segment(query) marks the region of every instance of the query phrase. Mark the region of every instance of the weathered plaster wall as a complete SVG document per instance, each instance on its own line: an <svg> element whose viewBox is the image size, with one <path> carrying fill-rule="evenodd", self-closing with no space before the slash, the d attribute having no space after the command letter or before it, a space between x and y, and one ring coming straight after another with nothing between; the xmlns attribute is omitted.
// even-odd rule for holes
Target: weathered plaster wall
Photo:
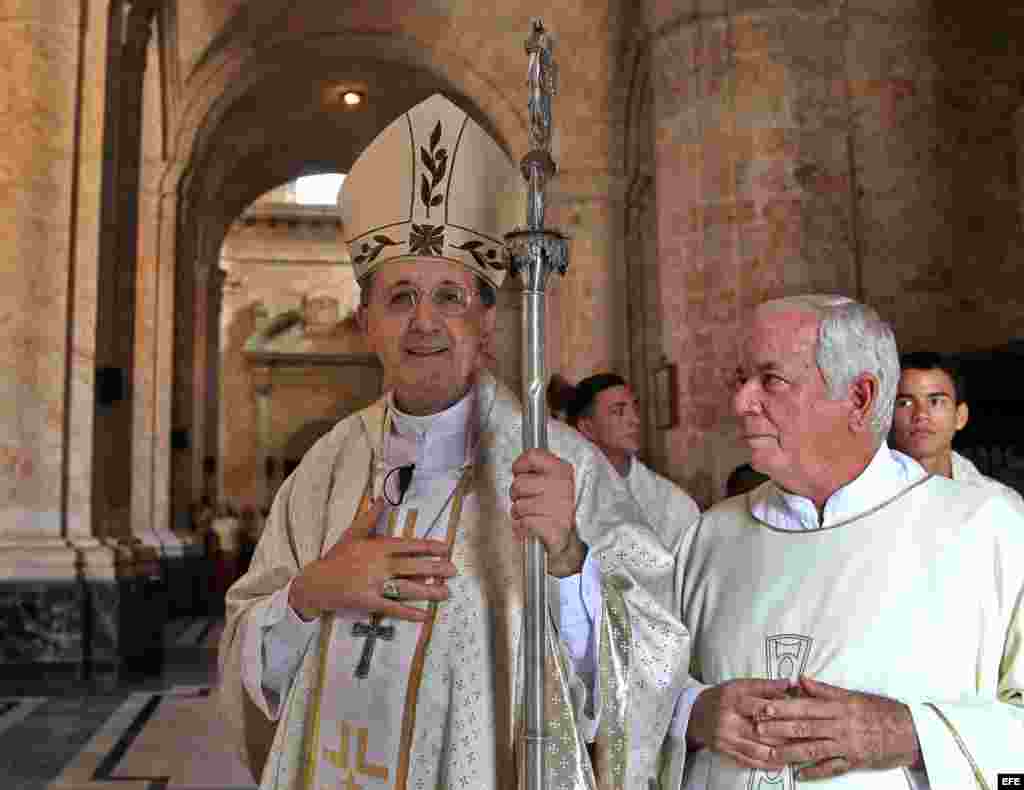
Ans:
<svg viewBox="0 0 1024 790"><path fill-rule="evenodd" d="M901 345L951 350L997 344L1020 332L1019 221L1013 114L1020 105L1020 57L1004 31L1017 29L1005 9L992 20L951 3L879 2L754 2L648 3L646 28L637 34L638 72L649 71L652 108L656 260L662 353L679 367L680 425L652 436L651 453L664 459L663 470L706 502L717 496L726 473L746 455L735 441L727 378L736 361L735 339L744 311L767 297L805 291L839 292L873 303L894 326ZM647 360L655 357L655 326L647 322ZM651 302L639 283L630 281L633 303ZM641 135L647 123L639 113L629 132ZM644 209L639 210L636 228L644 227ZM971 320L949 321L951 313Z"/></svg>
<svg viewBox="0 0 1024 790"><path fill-rule="evenodd" d="M91 542L91 477L96 301L96 271L100 217L99 197L94 187L102 175L102 122L106 85L105 72L107 3L92 3L84 14L78 3L5 3L0 29L0 80L3 84L4 109L0 116L0 200L6 228L0 247L0 390L4 406L0 418L0 560L5 578L73 575L75 556L65 541Z"/></svg>

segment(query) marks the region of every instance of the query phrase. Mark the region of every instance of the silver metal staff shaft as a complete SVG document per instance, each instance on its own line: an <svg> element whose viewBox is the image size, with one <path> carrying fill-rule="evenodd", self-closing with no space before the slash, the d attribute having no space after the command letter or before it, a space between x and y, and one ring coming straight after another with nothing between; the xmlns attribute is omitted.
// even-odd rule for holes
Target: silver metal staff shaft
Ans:
<svg viewBox="0 0 1024 790"><path fill-rule="evenodd" d="M511 272L520 275L523 287L523 449L547 449L547 424L545 352L545 308L547 279L553 270L565 274L568 264L567 239L560 232L544 228L546 182L557 172L550 152L552 125L551 98L556 88L556 67L553 61L551 42L540 20L533 20L531 33L526 43L529 60L528 81L529 85L530 151L521 161L522 173L528 184L527 227L506 234ZM545 754L545 698L546 625L548 612L546 554L540 539L531 538L527 541L525 559L525 611L523 627L525 654L524 682L525 694L523 762L524 775L520 777L520 786L528 790L546 790Z"/></svg>

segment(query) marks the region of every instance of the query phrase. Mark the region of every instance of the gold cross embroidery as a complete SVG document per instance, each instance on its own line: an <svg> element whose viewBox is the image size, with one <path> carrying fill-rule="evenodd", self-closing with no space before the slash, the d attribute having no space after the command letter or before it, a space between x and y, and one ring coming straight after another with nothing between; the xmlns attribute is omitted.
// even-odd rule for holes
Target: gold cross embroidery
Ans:
<svg viewBox="0 0 1024 790"><path fill-rule="evenodd" d="M356 776L362 776L387 782L389 772L386 766L375 765L368 762L367 757L369 735L367 728L356 727L343 720L340 724L340 748L336 750L324 748L324 758L341 771L345 776L344 783L341 790L362 790L361 786L356 783ZM349 740L352 735L356 736L358 740L355 767L350 766L350 749Z"/></svg>

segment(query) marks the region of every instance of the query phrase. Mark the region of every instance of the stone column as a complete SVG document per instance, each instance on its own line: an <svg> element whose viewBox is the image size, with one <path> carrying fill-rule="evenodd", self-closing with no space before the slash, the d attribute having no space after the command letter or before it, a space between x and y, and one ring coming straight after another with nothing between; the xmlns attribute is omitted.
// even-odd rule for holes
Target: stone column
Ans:
<svg viewBox="0 0 1024 790"><path fill-rule="evenodd" d="M196 371L197 333L196 320L204 312L196 308L203 291L198 282L199 273L196 261L184 255L178 259L174 277L173 364L172 420L170 470L171 477L170 502L172 523L176 529L188 521L190 509L196 499L193 486L195 474L193 459L197 438L195 428L196 415L202 404L196 400Z"/></svg>
<svg viewBox="0 0 1024 790"><path fill-rule="evenodd" d="M217 327L210 325L211 312L214 307L211 303L212 287L218 268L215 261L203 265L196 275L194 289L194 301L192 305L192 323L193 341L191 375L191 393L192 401L189 456L189 476L190 504L198 503L204 487L203 470L203 460L207 453L207 416L209 412L207 401L213 393L208 389L211 345L214 350L217 346Z"/></svg>
<svg viewBox="0 0 1024 790"><path fill-rule="evenodd" d="M646 49L652 77L656 225L663 354L679 366L680 426L662 435L667 465L662 471L685 484L705 504L720 494L722 477L746 455L731 439L734 433L725 374L737 361L735 341L742 317L754 304L779 294L811 291L841 293L875 303L887 317L902 320L896 301L907 287L926 292L947 264L949 236L941 208L949 191L944 170L935 160L934 66L928 53L930 22L925 3L914 0L815 3L754 0L648 3ZM894 277L895 262L909 274Z"/></svg>
<svg viewBox="0 0 1024 790"><path fill-rule="evenodd" d="M252 371L252 380L256 404L257 467L253 494L258 508L268 505L269 489L267 474L267 459L272 456L271 415L271 404L273 369L269 367L254 367Z"/></svg>
<svg viewBox="0 0 1024 790"><path fill-rule="evenodd" d="M221 321L223 302L223 290L226 277L226 272L218 266L213 268L209 280L207 302L208 306L207 333L207 370L204 457L202 461L202 494L209 494L215 504L219 495L216 484L216 470L220 465L220 427L219 423L220 405L220 353ZM215 465L213 473L209 468L208 458L212 460Z"/></svg>
<svg viewBox="0 0 1024 790"><path fill-rule="evenodd" d="M1019 227L1024 229L1024 105L1015 112L1014 121L1016 144L1016 180L1018 187L1018 219Z"/></svg>
<svg viewBox="0 0 1024 790"><path fill-rule="evenodd" d="M89 563L113 575L115 554L92 537L92 483L96 293L100 219L99 184L103 175L103 133L109 3L40 1L5 3L0 19L0 47L9 54L0 77L6 107L0 117L0 204L7 226L0 243L0 389L4 392L0 451L0 586L6 663L63 665L73 670L87 660L86 622L94 616L78 568Z"/></svg>
<svg viewBox="0 0 1024 790"><path fill-rule="evenodd" d="M557 332L549 331L556 346L548 349L555 357L550 373L558 372L573 382L597 372L613 370L628 375L629 343L626 328L626 272L622 261L621 226L624 207L622 178L610 170L582 172L569 170L560 173L550 187L548 224L557 227L570 236L570 268L566 277L553 277L551 299L558 312L555 325Z"/></svg>
<svg viewBox="0 0 1024 790"><path fill-rule="evenodd" d="M622 267L626 273L628 299L626 320L630 349L629 381L640 402L643 416L641 458L655 469L666 469L665 449L655 419L656 414L651 389L653 371L662 360L661 321L654 169L654 129L652 121L651 62L643 26L633 30L624 52L623 69L629 88L625 99L624 140L623 150L625 182Z"/></svg>
<svg viewBox="0 0 1024 790"><path fill-rule="evenodd" d="M45 563L42 545L49 545L56 563L73 562L66 539L89 536L88 458L71 457L72 450L88 450L94 346L96 251L98 207L82 183L90 179L92 189L101 175L101 142L97 130L78 127L78 111L103 112L104 71L102 59L93 57L104 42L88 40L85 25L98 19L83 20L78 3L51 2L7 4L0 23L3 50L11 54L1 75L6 105L0 121L3 133L0 200L7 226L0 243L0 310L6 319L0 325L2 363L4 440L0 446L0 485L3 491L0 537L7 546L17 541L41 546L36 558ZM104 20L96 26L105 33Z"/></svg>
<svg viewBox="0 0 1024 790"><path fill-rule="evenodd" d="M137 3L112 9L112 28L117 37L108 57L109 73L114 75L106 106L105 131L108 155L103 183L103 224L99 266L97 338L97 402L94 429L94 520L96 537L132 546L141 543L131 529L131 504L134 466L132 462L134 341L135 330L140 170L144 80L152 36L152 12Z"/></svg>
<svg viewBox="0 0 1024 790"><path fill-rule="evenodd" d="M154 535L162 542L173 541L171 505L171 447L173 400L181 392L174 378L175 347L176 249L179 201L176 186L180 180L181 162L166 160L164 124L167 105L162 89L160 52L151 46L143 84L136 268L136 318L134 332L133 411L133 446L132 529L137 536Z"/></svg>

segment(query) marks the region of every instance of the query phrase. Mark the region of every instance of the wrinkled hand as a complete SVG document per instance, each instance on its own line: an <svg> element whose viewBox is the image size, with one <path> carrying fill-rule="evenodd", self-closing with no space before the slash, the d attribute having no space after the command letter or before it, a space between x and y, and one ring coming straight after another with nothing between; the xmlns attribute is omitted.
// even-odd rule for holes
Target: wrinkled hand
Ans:
<svg viewBox="0 0 1024 790"><path fill-rule="evenodd" d="M769 703L784 699L790 682L786 680L737 679L708 688L699 694L693 707L687 731L687 742L693 748L705 747L722 754L728 755L745 767L774 771L783 767L782 761L773 756L773 746L782 743L781 739L774 740L758 733L755 720Z"/></svg>
<svg viewBox="0 0 1024 790"><path fill-rule="evenodd" d="M921 751L909 709L897 701L883 696L851 691L803 677L798 687L804 696L770 703L760 712L757 730L759 737L786 739L787 743L773 748L772 759L786 763L813 763L800 769L798 776L802 779L826 778L858 769L887 769L901 766L922 767Z"/></svg>
<svg viewBox="0 0 1024 790"><path fill-rule="evenodd" d="M447 599L448 593L444 580L456 574L455 566L447 560L448 546L442 541L383 537L371 537L371 532L387 503L381 497L363 513L359 514L338 542L321 558L304 567L292 584L289 602L296 611L350 609L410 621L425 621L429 613L382 596L384 582L395 577L403 601L437 601Z"/></svg>
<svg viewBox="0 0 1024 790"><path fill-rule="evenodd" d="M582 568L586 552L586 548L576 533L574 468L567 462L546 450L532 449L523 453L512 466L514 479L510 489L511 513L515 534L521 539L531 536L538 537L546 549L548 560L548 573L554 576L563 577L579 573Z"/></svg>

